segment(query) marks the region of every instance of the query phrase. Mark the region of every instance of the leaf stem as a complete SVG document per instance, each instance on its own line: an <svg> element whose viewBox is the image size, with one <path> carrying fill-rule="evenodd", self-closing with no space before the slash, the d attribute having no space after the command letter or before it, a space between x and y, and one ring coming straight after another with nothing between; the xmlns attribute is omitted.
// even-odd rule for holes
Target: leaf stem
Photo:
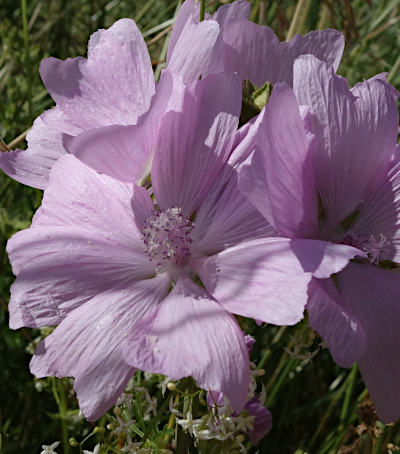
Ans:
<svg viewBox="0 0 400 454"><path fill-rule="evenodd" d="M205 0L201 0L200 5L200 21L204 21L205 15Z"/></svg>

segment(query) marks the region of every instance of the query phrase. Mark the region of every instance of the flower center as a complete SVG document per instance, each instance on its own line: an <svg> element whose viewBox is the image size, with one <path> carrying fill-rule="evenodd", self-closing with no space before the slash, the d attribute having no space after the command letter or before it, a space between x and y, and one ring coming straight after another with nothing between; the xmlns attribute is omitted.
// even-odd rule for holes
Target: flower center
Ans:
<svg viewBox="0 0 400 454"><path fill-rule="evenodd" d="M389 242L385 236L381 232L379 235L363 234L356 235L354 234L346 234L342 239L340 243L355 247L367 253L368 257L368 261L371 263L378 264L384 254L387 250L389 246Z"/></svg>
<svg viewBox="0 0 400 454"><path fill-rule="evenodd" d="M144 250L151 260L157 260L157 266L160 267L165 261L172 261L175 265L182 266L186 264L191 255L190 246L192 240L189 233L194 229L194 224L189 218L184 216L181 209L176 207L173 207L166 210L160 210L154 215L146 219L142 232L142 238L144 245Z"/></svg>

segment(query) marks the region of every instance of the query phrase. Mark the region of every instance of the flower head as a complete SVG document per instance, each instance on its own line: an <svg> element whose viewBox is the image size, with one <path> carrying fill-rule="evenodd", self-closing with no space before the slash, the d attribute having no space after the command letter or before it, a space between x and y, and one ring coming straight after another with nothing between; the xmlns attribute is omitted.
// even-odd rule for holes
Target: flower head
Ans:
<svg viewBox="0 0 400 454"><path fill-rule="evenodd" d="M237 412L245 405L249 384L249 361L245 340L232 312L278 324L293 323L300 319L307 299L307 285L314 274L326 277L342 268L353 255L353 248L342 245L330 249L320 241L302 240L294 246L289 238L276 238L274 230L240 193L237 186L237 166L249 153L255 131L236 132L241 104L241 82L235 74L222 73L206 77L184 88L180 110L170 112L164 116L159 127L151 170L151 186L146 189L131 183L145 164L129 146L136 137L130 128L125 136L103 129L71 139L69 146L73 152L82 155L96 149L99 159L95 163L107 162L106 175L98 173L71 155L62 156L52 169L41 207L35 215L31 228L15 235L8 243L8 251L17 279L13 286L10 307L11 327L58 325L54 332L40 344L31 362L31 371L37 376L72 376L82 411L91 420L98 418L116 401L136 368L166 375L174 379L192 375L200 387L223 392ZM116 149L118 153L110 162L101 158ZM299 257L309 263L305 271Z"/></svg>
<svg viewBox="0 0 400 454"><path fill-rule="evenodd" d="M309 288L310 298L307 306L311 326L323 337L337 363L347 367L357 360L364 379L382 420L388 422L395 420L400 414L398 383L400 379L400 366L396 359L400 344L397 326L400 321L399 298L400 284L399 275L385 268L385 263L399 261L399 176L397 136L398 131L397 94L381 74L350 89L344 79L334 74L333 68L308 54L295 60L293 90L285 84L277 84L263 114L263 124L255 152L241 172L239 184L243 192L280 234L298 238L313 238L356 247L358 251L353 262L331 279L313 279ZM263 182L256 187L250 182L256 178Z"/></svg>

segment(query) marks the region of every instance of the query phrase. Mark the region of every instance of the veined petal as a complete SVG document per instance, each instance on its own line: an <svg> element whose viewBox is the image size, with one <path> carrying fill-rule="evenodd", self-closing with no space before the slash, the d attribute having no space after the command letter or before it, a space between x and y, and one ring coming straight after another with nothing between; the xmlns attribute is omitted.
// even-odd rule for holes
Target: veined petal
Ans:
<svg viewBox="0 0 400 454"><path fill-rule="evenodd" d="M174 206L182 208L185 214L191 215L201 204L227 160L229 156L237 127L239 114L241 106L241 87L238 77L234 74L222 74L212 75L200 80L186 90L182 112L170 112L165 115L161 124L152 169L152 181L157 201L162 208L168 208Z"/></svg>
<svg viewBox="0 0 400 454"><path fill-rule="evenodd" d="M145 176L151 164L150 163L152 150L150 138L147 129L140 124L136 125L124 126L114 125L91 129L80 135L69 140L66 144L68 151L80 160L96 171L124 182L135 182L139 183Z"/></svg>
<svg viewBox="0 0 400 454"><path fill-rule="evenodd" d="M268 222L254 207L239 190L238 183L238 176L236 170L228 164L220 174L215 184L196 213L195 222L195 228L192 235L193 245L199 255L210 255L247 240L276 236L277 234L273 227Z"/></svg>
<svg viewBox="0 0 400 454"><path fill-rule="evenodd" d="M293 92L286 84L276 84L263 114L262 124L257 131L255 152L246 165L242 166L239 173L239 188L258 210L274 227L282 236L291 237L314 238L318 236L318 211L317 190L312 165L310 161L312 150L310 139L306 134L300 114L299 107Z"/></svg>
<svg viewBox="0 0 400 454"><path fill-rule="evenodd" d="M281 325L296 324L303 316L303 311L308 298L307 289L312 276L327 277L345 267L349 260L360 252L356 249L314 240L290 240L286 238L267 238L242 243L212 256L194 261L192 267L197 273L208 291L224 308L230 312L270 323Z"/></svg>
<svg viewBox="0 0 400 454"><path fill-rule="evenodd" d="M110 408L121 394L135 370L123 360L122 347L131 328L155 308L168 292L169 282L165 275L152 279L138 282L131 286L118 286L98 294L85 304L68 315L52 334L43 340L37 349L30 364L31 372L38 377L53 375L60 377L71 376L75 378L74 386L82 413L90 420L96 420Z"/></svg>
<svg viewBox="0 0 400 454"><path fill-rule="evenodd" d="M237 0L225 5L220 6L212 18L217 21L221 27L221 28L225 26L229 27L232 21L236 19L248 19L250 15L251 9L251 5L248 1L242 0Z"/></svg>
<svg viewBox="0 0 400 454"><path fill-rule="evenodd" d="M363 327L357 319L342 306L341 297L334 283L331 279L313 279L310 285L309 290L310 297L306 308L309 314L309 322L311 327L319 333L328 346L330 352L335 362L343 367L349 367L361 357L365 349L366 343L366 334Z"/></svg>
<svg viewBox="0 0 400 454"><path fill-rule="evenodd" d="M154 276L154 267L143 252L139 220L135 220L135 212L142 218L146 208L132 210L131 199L142 199L144 189L132 187L106 176L98 174L71 155L65 155L54 165L41 207L35 215L31 228L18 233L9 240L7 248L14 272L18 277L13 287L10 308L12 326L39 326L58 323L71 310L94 296L99 289L103 291L118 283L145 279Z"/></svg>
<svg viewBox="0 0 400 454"><path fill-rule="evenodd" d="M248 20L237 20L229 23L229 27L225 27L223 31L224 49L224 64L226 70L237 71L242 79L248 79L256 85L261 86L267 81L272 83L285 82L291 86L293 82L293 63L299 55L312 54L331 65L336 69L340 61L344 46L344 37L339 31L331 30L313 31L304 36L297 35L288 42L279 42L273 30L266 26L260 26Z"/></svg>
<svg viewBox="0 0 400 454"><path fill-rule="evenodd" d="M139 116L148 110L151 98L154 93L154 78L147 48L142 36L134 21L127 19L121 19L113 24L108 30L98 30L91 38L89 42L88 60L80 57L63 61L53 58L43 60L40 69L41 76L46 87L53 98L61 109L76 125L86 129L115 124L135 124Z"/></svg>
<svg viewBox="0 0 400 454"><path fill-rule="evenodd" d="M126 184L107 176L99 174L81 162L73 156L69 154L58 160L51 173L49 185L44 195L41 207L34 216L31 228L46 228L52 226L79 227L91 233L95 237L97 233L111 240L139 251L141 250L140 233L135 221L131 206L131 201L134 191L133 185Z"/></svg>
<svg viewBox="0 0 400 454"><path fill-rule="evenodd" d="M10 316L10 326L14 329L24 326L37 327L58 324L71 311L99 293L107 290L118 284L129 283L153 277L155 273L154 268L142 252L122 245L114 240L77 227L69 226L67 227L40 227L28 229L17 233L8 242L7 249L12 266L17 278L11 288L11 298L9 306Z"/></svg>
<svg viewBox="0 0 400 454"><path fill-rule="evenodd" d="M338 282L343 300L343 306L359 320L365 331L367 338L366 346L363 354L358 361L361 373L377 410L379 417L384 423L395 422L400 415L400 398L398 385L400 381L400 363L399 359L400 343L399 329L400 321L400 275L392 271L381 269L375 266L366 264L350 264L345 270L338 275Z"/></svg>
<svg viewBox="0 0 400 454"><path fill-rule="evenodd" d="M289 42L281 42L279 45L281 63L278 67L279 71L275 76L276 82L285 82L292 86L293 82L293 65L296 58L302 55L310 54L332 67L336 71L339 65L344 49L344 35L337 30L331 29L326 29L318 31L312 31L303 36L299 35L295 35ZM270 66L275 67L271 63Z"/></svg>
<svg viewBox="0 0 400 454"><path fill-rule="evenodd" d="M141 116L136 125L114 125L91 129L76 137L68 138L65 144L68 151L95 170L124 182L134 182L139 183L150 173L151 165L161 120L167 111L182 111L184 85L180 77L165 69L162 75L148 112Z"/></svg>
<svg viewBox="0 0 400 454"><path fill-rule="evenodd" d="M244 196L239 190L238 181L238 170L254 148L259 126L263 123L261 113L252 124L248 123L239 129L236 133L232 152L227 163L218 177L209 193L197 211L195 218L195 228L192 235L193 243L192 249L196 250L195 255L211 255L244 241L261 237L272 237L278 235L274 229Z"/></svg>
<svg viewBox="0 0 400 454"><path fill-rule="evenodd" d="M192 18L196 18L196 14L199 10L199 4L197 4L192 0L186 0L182 5L176 18L171 34L168 45L167 55L166 62L168 66L174 49L179 38L187 22Z"/></svg>
<svg viewBox="0 0 400 454"><path fill-rule="evenodd" d="M186 84L191 84L198 80L200 76L204 77L211 73L220 72L212 68L214 64L220 66L221 72L223 68L221 60L219 57L218 47L220 28L217 22L213 20L208 20L200 22L195 21L193 17L190 17L185 24L180 34L179 38L174 45L173 52L169 54L169 59L167 63L167 68L171 71L181 76Z"/></svg>
<svg viewBox="0 0 400 454"><path fill-rule="evenodd" d="M14 150L0 153L0 168L9 176L19 182L27 185L41 189L45 189L48 183L50 170L59 157L67 153L62 142L63 133L74 135L80 134L82 129L74 125L58 107L54 107L44 113L34 121L32 128L27 134L28 150Z"/></svg>
<svg viewBox="0 0 400 454"><path fill-rule="evenodd" d="M368 193L378 186L386 175L397 139L398 125L397 107L393 89L389 84L380 78L375 78L358 85L351 91L343 78L335 75L333 69L313 56L307 55L296 59L294 66L294 90L300 104L309 106L311 112L314 116L313 131L317 137L319 152L315 153L314 168L323 208L323 222L327 233L332 232L349 216L357 210L364 201Z"/></svg>
<svg viewBox="0 0 400 454"><path fill-rule="evenodd" d="M202 289L186 277L180 277L172 291L153 313L134 326L129 335L124 348L125 360L133 366L155 373L160 373L176 379L192 375L199 387L219 391L228 397L233 408L239 411L243 408L247 398L249 382L249 359L243 334L234 318L229 314Z"/></svg>

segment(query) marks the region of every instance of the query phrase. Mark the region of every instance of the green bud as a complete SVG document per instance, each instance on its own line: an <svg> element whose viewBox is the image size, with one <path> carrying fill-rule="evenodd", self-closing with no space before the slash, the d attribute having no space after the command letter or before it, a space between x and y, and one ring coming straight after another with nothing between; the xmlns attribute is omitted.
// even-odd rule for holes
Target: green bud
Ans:
<svg viewBox="0 0 400 454"><path fill-rule="evenodd" d="M70 439L69 437L69 442L70 446L75 447L79 445L78 441L75 438L71 437Z"/></svg>

